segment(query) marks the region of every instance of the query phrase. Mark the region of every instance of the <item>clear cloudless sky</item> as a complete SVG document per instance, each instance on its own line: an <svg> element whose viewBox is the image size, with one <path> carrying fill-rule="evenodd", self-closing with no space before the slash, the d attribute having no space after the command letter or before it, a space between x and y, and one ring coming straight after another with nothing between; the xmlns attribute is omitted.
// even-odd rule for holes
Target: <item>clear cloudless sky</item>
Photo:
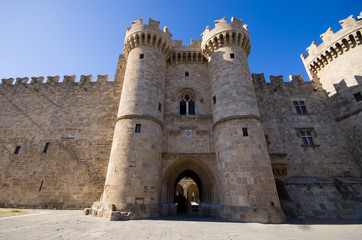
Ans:
<svg viewBox="0 0 362 240"><path fill-rule="evenodd" d="M327 1L319 0L291 0L287 1L241 0L210 0L206 1L188 0L170 1L151 0L0 0L0 78L66 75L76 75L78 82L80 75L93 74L95 80L97 74L109 74L111 81L114 76L119 54L123 53L123 44L126 27L131 25L131 21L141 18L148 24L148 18L160 21L160 27L167 26L173 35L173 40L182 39L184 45L190 45L190 39L199 39L206 26L214 27L214 20L226 17L229 23L232 16L244 20L244 24L248 24L251 41L251 53L249 57L249 64L252 73L264 73L268 80L270 75L283 75L285 80L289 80L288 76L292 74L296 75L303 74L308 81L308 78L300 57L300 53L306 53L306 49L313 41L322 42L319 36L330 27L336 32L340 29L339 21L351 15L358 16L362 10L362 0L331 0Z"/></svg>

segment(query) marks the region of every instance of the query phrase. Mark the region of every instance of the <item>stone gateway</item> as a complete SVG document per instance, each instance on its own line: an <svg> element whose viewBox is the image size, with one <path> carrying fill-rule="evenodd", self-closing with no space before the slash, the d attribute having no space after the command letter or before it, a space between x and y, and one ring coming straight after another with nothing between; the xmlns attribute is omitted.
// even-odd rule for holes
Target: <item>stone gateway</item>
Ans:
<svg viewBox="0 0 362 240"><path fill-rule="evenodd" d="M213 30L208 25L199 40L191 40L191 45L183 45L181 40L173 40L167 27L161 30L158 22L150 19L147 25L140 18L125 32L124 55L120 55L114 81L108 81L108 76L98 75L97 81L92 81L92 76L81 76L80 81L75 81L76 76L65 76L62 83L59 77L33 77L29 83L27 78L3 79L0 88L0 161L1 207L19 207L75 209L86 208L85 213L113 220L148 218L164 215L182 213L217 216L230 220L269 223L280 223L289 217L362 219L362 151L361 147L362 71L362 22L350 17L340 22L343 28L335 34L331 28L321 35L323 42L319 47L315 42L307 49L309 54L301 56L312 82L305 82L302 75L290 77L290 82L284 82L281 76L270 76L270 82L266 82L263 74L250 74L248 62L251 46L247 24L233 17L229 24L225 18L216 21Z"/></svg>

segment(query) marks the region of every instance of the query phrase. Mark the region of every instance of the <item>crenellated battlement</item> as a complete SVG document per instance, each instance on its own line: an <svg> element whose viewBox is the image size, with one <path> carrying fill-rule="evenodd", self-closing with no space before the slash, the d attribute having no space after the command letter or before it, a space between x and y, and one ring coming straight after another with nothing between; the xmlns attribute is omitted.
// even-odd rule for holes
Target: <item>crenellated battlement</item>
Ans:
<svg viewBox="0 0 362 240"><path fill-rule="evenodd" d="M110 82L109 79L109 75L97 75L97 80L94 82L92 82L93 76L94 75L82 75L81 74L80 79L77 83L75 75L64 75L63 77L63 81L59 83L60 77L61 76L47 76L46 80L45 82L45 77L42 76L38 77L24 77L22 78L18 77L14 82L14 78L2 79L1 78L1 82L0 86L6 86L27 85L52 84L69 84L73 83L77 85L82 85L87 83L98 83L100 84Z"/></svg>
<svg viewBox="0 0 362 240"><path fill-rule="evenodd" d="M355 48L362 43L362 21L360 20L356 21L353 15L352 15L347 18L338 22L342 25L342 29L335 33L332 28L328 28L326 32L320 35L321 39L324 41L319 45L314 41L307 49L308 54L301 54L302 60L307 69L307 71L311 78L313 74L316 74L328 64L333 61L341 55Z"/></svg>
<svg viewBox="0 0 362 240"><path fill-rule="evenodd" d="M203 38L202 37L202 42L201 47L204 55L207 59L213 52L221 47L229 45L237 45L245 49L248 56L251 48L248 29L248 25L242 24L243 20L232 17L230 25L227 22L225 17L219 20L214 20L215 28L211 30L209 26L206 27L205 31L201 34Z"/></svg>
<svg viewBox="0 0 362 240"><path fill-rule="evenodd" d="M160 22L149 18L149 24L143 24L142 18L132 22L132 27L127 27L127 31L125 35L124 48L124 53L127 60L128 55L131 50L139 46L147 46L156 48L162 52L166 59L169 57L170 52L172 48L172 41L171 39L172 35L166 26L164 27L163 32L159 27Z"/></svg>
<svg viewBox="0 0 362 240"><path fill-rule="evenodd" d="M285 86L298 88L299 86L307 84L313 86L313 88L311 88L315 91L318 90L318 84L314 82L305 81L303 75L289 75L290 82L284 81L284 80L282 75L276 76L271 75L269 76L270 82L266 82L265 77L263 73L258 74L252 73L252 78L254 85L272 86L275 88L274 89Z"/></svg>

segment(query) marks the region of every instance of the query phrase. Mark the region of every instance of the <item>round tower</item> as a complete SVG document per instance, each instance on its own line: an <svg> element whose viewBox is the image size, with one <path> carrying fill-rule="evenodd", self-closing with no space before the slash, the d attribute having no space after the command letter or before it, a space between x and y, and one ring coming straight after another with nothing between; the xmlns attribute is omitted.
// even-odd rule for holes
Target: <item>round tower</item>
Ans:
<svg viewBox="0 0 362 240"><path fill-rule="evenodd" d="M224 18L215 22L215 27L212 31L208 26L202 35L202 52L208 60L208 64L212 96L214 130L216 154L219 170L219 177L221 204L220 215L226 218L239 221L274 222L284 222L284 215L280 206L269 157L262 123L253 86L247 59L250 49L250 40L246 25L242 26L242 20L232 18L232 23L228 24Z"/></svg>
<svg viewBox="0 0 362 240"><path fill-rule="evenodd" d="M128 28L125 36L124 51L127 65L123 83L121 96L110 157L104 191L100 202L92 206L95 215L103 215L111 220L133 218L144 218L157 216L159 211L159 201L161 164L164 91L165 85L166 60L170 52L171 35L165 26L164 32L159 29L159 22L150 19L148 25L144 25L140 19L132 23L132 27Z"/></svg>

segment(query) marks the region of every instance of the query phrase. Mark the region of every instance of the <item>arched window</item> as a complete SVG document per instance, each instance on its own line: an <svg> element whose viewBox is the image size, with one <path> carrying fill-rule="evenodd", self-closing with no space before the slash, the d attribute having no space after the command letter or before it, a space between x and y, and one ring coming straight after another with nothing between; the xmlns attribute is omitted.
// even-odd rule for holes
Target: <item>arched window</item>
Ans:
<svg viewBox="0 0 362 240"><path fill-rule="evenodd" d="M180 115L195 115L195 105L194 96L193 96L190 94L184 94L180 99Z"/></svg>

